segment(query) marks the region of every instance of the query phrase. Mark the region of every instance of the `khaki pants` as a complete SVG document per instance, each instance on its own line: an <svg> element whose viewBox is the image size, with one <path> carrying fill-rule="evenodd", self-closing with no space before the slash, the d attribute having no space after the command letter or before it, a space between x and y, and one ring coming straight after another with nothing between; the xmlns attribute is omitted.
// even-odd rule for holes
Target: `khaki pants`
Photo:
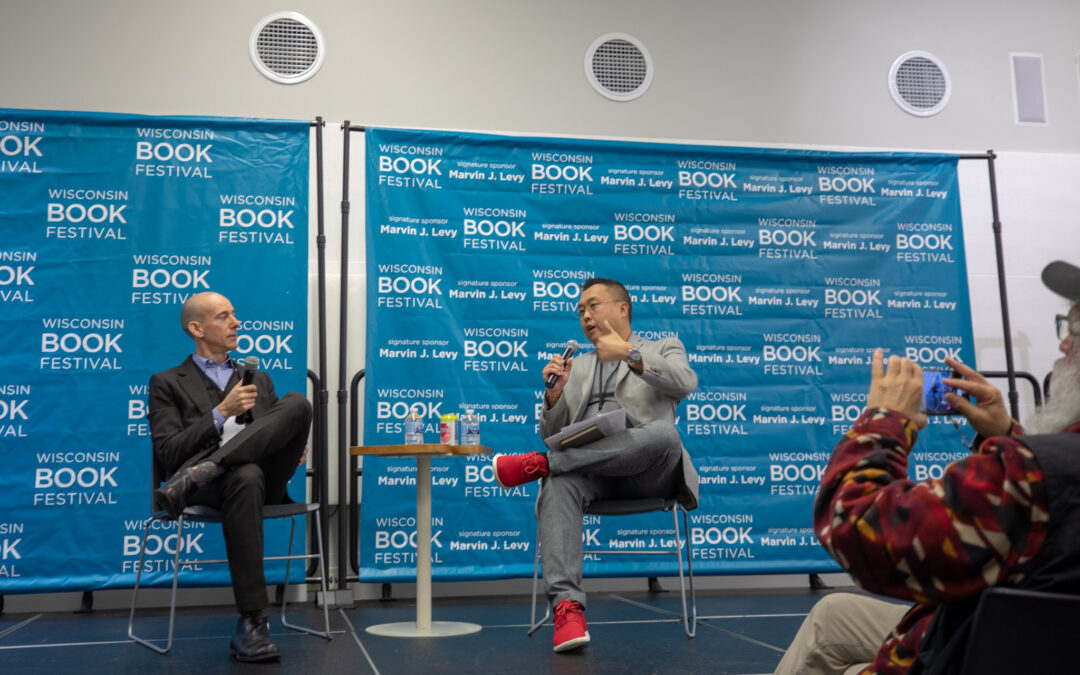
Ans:
<svg viewBox="0 0 1080 675"><path fill-rule="evenodd" d="M777 668L774 675L855 675L871 663L888 635L910 609L910 605L897 604L862 595L847 593L833 593L823 597L811 610Z"/></svg>

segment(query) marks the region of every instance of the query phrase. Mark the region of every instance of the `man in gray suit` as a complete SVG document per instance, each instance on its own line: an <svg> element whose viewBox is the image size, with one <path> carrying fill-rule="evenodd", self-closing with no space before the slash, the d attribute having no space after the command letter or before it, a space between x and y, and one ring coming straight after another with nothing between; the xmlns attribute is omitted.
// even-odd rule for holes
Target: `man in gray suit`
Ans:
<svg viewBox="0 0 1080 675"><path fill-rule="evenodd" d="M504 489L546 477L537 504L544 579L548 599L555 608L554 652L562 652L588 644L590 639L583 613L587 599L582 588L582 518L585 507L597 499L677 498L688 510L697 506L698 476L674 426L677 403L696 388L698 379L688 363L684 346L676 337L651 342L631 332L632 304L626 289L616 280L594 278L584 283L577 310L584 333L595 346L595 350L576 359L556 355L542 370L543 379L556 375L556 384L547 390L539 427L542 437L551 436L569 424L620 408L626 411L628 429L578 447L514 456L496 455L493 461L497 481Z"/></svg>

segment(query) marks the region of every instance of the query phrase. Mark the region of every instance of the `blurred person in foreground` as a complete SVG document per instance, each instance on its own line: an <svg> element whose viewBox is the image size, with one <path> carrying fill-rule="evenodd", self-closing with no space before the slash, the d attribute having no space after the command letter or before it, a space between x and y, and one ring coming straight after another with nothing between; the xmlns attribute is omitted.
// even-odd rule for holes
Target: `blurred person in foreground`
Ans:
<svg viewBox="0 0 1080 675"><path fill-rule="evenodd" d="M979 595L993 585L1080 595L1080 489L1080 413L1080 268L1057 260L1046 267L1041 275L1046 286L1072 303L1067 314L1055 317L1062 356L1054 365L1049 399L1024 428L1009 417L1000 392L973 369L950 359L945 362L963 377L943 381L974 396L975 404L951 392L946 398L977 432L972 456L947 466L943 478L915 482L908 478L908 456L928 418L920 409L924 377L917 363L892 355L886 370L881 349L875 350L867 408L833 451L814 505L814 526L821 543L863 590L916 604L897 604L858 594L836 593L824 597L811 611L776 670L777 674L840 673L921 674L959 671Z"/></svg>

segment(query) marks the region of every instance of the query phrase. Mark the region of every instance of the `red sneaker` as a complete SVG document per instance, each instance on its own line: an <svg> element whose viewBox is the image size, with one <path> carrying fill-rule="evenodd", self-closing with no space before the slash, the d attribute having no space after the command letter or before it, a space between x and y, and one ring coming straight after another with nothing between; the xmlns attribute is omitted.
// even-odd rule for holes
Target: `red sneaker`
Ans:
<svg viewBox="0 0 1080 675"><path fill-rule="evenodd" d="M571 650L585 645L591 642L581 604L571 600L564 600L557 605L554 612L554 624L553 651L560 652Z"/></svg>
<svg viewBox="0 0 1080 675"><path fill-rule="evenodd" d="M546 456L536 451L522 455L508 455L496 454L493 458L493 468L497 484L505 490L549 475L548 465Z"/></svg>

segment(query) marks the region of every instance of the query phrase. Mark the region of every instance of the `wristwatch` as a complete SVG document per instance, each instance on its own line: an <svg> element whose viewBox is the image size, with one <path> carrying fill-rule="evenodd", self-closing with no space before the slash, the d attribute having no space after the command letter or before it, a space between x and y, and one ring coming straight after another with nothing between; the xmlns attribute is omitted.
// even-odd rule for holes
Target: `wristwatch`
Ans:
<svg viewBox="0 0 1080 675"><path fill-rule="evenodd" d="M628 353L627 361L628 365L632 366L636 366L642 364L643 358L641 353L637 347L631 346L631 347Z"/></svg>

